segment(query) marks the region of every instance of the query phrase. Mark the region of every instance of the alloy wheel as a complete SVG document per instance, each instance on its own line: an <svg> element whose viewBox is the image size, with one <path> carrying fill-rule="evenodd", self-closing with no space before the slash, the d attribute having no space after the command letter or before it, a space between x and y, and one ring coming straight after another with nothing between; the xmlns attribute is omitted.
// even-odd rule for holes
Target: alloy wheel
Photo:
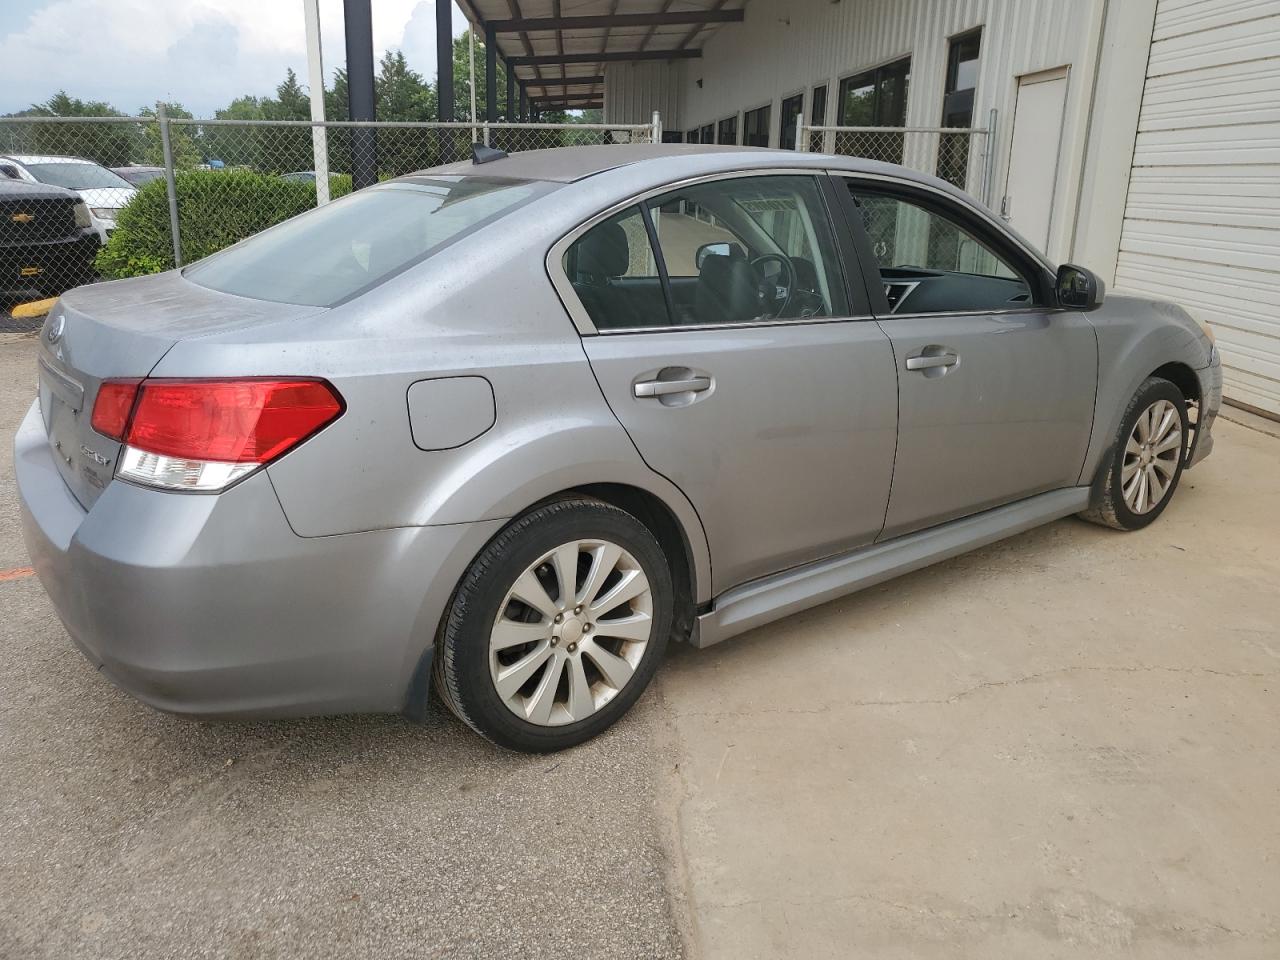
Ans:
<svg viewBox="0 0 1280 960"><path fill-rule="evenodd" d="M500 608L489 637L490 676L498 695L510 711L526 721L543 726L556 726L583 720L612 700L631 680L652 635L653 597L648 578L631 553L614 543L595 539L569 541L542 555L515 580Z"/></svg>
<svg viewBox="0 0 1280 960"><path fill-rule="evenodd" d="M1149 513L1166 497L1176 477L1183 448L1181 419L1177 409L1169 400L1159 399L1140 414L1126 443L1121 470L1121 485L1124 501L1129 510L1138 515Z"/></svg>

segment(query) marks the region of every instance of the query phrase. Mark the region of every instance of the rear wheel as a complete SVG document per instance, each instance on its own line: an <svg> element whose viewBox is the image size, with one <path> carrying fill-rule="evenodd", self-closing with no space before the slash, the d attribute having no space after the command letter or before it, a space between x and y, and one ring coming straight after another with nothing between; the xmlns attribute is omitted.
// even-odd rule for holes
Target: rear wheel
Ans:
<svg viewBox="0 0 1280 960"><path fill-rule="evenodd" d="M1185 463L1189 431L1186 404L1181 392L1172 382L1151 376L1139 388L1125 411L1110 457L1099 478L1094 505L1081 516L1085 519L1122 530L1137 530L1153 522L1164 510L1174 494Z"/></svg>
<svg viewBox="0 0 1280 960"><path fill-rule="evenodd" d="M643 692L662 657L672 621L671 576L661 548L647 528L625 511L599 501L574 498L545 505L514 522L485 548L462 579L437 642L434 671L437 690L450 709L473 729L502 746L532 752L556 751L591 738L615 722Z"/></svg>

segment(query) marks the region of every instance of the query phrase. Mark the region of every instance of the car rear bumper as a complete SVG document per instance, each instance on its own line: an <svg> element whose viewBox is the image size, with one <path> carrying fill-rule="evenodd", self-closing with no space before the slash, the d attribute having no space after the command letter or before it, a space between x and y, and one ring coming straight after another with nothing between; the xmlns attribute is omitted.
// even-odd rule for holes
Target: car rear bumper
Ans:
<svg viewBox="0 0 1280 960"><path fill-rule="evenodd" d="M1197 372L1200 383L1201 402L1198 411L1194 446L1187 467L1195 466L1212 452L1214 441L1212 430L1222 404L1223 382L1220 355L1215 347L1212 353L1213 360L1210 365Z"/></svg>
<svg viewBox="0 0 1280 960"><path fill-rule="evenodd" d="M412 680L429 662L435 630L455 585L469 561L502 522L394 529L316 538L301 538L291 531L264 471L219 495L168 493L113 480L86 512L58 475L38 407L33 404L15 439L14 459L24 536L34 568L74 642L119 687L160 710L211 716L258 716L348 712L392 712L404 709Z"/></svg>

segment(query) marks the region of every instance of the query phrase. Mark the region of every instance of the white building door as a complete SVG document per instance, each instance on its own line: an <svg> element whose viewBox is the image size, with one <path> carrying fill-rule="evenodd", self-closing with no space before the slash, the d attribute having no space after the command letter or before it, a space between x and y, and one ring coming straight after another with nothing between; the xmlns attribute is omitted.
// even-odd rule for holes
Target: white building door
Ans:
<svg viewBox="0 0 1280 960"><path fill-rule="evenodd" d="M1068 69L1062 67L1019 77L1006 186L1000 210L1006 220L1042 251L1047 248L1056 186L1067 85Z"/></svg>
<svg viewBox="0 0 1280 960"><path fill-rule="evenodd" d="M1223 3L1218 0L1158 0L1117 266L1116 289L1174 300L1213 326L1223 356L1225 397L1280 418L1280 9L1280 4Z"/></svg>

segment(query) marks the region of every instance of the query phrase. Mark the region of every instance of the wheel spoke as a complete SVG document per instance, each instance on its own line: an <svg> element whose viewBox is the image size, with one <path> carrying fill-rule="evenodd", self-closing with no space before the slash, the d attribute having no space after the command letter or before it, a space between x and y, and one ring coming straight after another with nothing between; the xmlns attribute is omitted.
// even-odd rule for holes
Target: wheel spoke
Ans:
<svg viewBox="0 0 1280 960"><path fill-rule="evenodd" d="M1139 478L1136 509L1137 513L1145 513L1147 508L1148 488L1148 479L1147 472L1144 470L1139 472Z"/></svg>
<svg viewBox="0 0 1280 960"><path fill-rule="evenodd" d="M652 627L652 617L647 613L635 612L628 616L616 619L597 620L595 637L605 637L644 642L650 638Z"/></svg>
<svg viewBox="0 0 1280 960"><path fill-rule="evenodd" d="M1128 483L1140 466L1140 462L1135 459L1124 464L1122 468L1122 483L1127 485Z"/></svg>
<svg viewBox="0 0 1280 960"><path fill-rule="evenodd" d="M591 611L596 614L604 614L614 609L645 592L648 588L648 582L642 571L638 569L625 571L616 584L606 593L595 600L590 606Z"/></svg>
<svg viewBox="0 0 1280 960"><path fill-rule="evenodd" d="M1154 506L1162 498L1165 491L1165 487L1156 471L1154 466L1149 464L1146 468L1148 483L1150 505Z"/></svg>
<svg viewBox="0 0 1280 960"><path fill-rule="evenodd" d="M1139 441L1144 444L1150 439L1150 424L1151 410L1146 410L1138 418L1135 427Z"/></svg>
<svg viewBox="0 0 1280 960"><path fill-rule="evenodd" d="M1153 443L1159 443L1167 434L1177 419L1176 412L1170 404L1166 408L1162 407L1163 414L1159 419L1158 425L1153 432L1152 439Z"/></svg>
<svg viewBox="0 0 1280 960"><path fill-rule="evenodd" d="M545 622L533 623L522 623L501 617L496 624L491 635L491 650L499 651L523 644L548 639L550 628Z"/></svg>
<svg viewBox="0 0 1280 960"><path fill-rule="evenodd" d="M614 569L622 553L621 548L611 543L604 543L593 549L591 565L578 599L589 606L595 598Z"/></svg>
<svg viewBox="0 0 1280 960"><path fill-rule="evenodd" d="M555 704L555 698L564 664L564 659L559 656L552 656L545 672L534 691L527 706L527 718L532 722L545 725L548 721Z"/></svg>
<svg viewBox="0 0 1280 960"><path fill-rule="evenodd" d="M504 701L511 699L553 653L548 641L540 645L519 661L499 671L495 678L496 689Z"/></svg>
<svg viewBox="0 0 1280 960"><path fill-rule="evenodd" d="M1177 460L1172 461L1157 457L1152 462L1152 466L1157 469L1167 477L1171 479L1176 472Z"/></svg>
<svg viewBox="0 0 1280 960"><path fill-rule="evenodd" d="M512 596L533 608L548 618L553 618L559 611L556 603L552 600L536 577L535 572L531 569L526 571L516 582L511 591Z"/></svg>
<svg viewBox="0 0 1280 960"><path fill-rule="evenodd" d="M580 720L594 712L595 708L593 697L587 679L581 657L570 657L568 664L569 673L568 694L568 710L574 720Z"/></svg>
<svg viewBox="0 0 1280 960"><path fill-rule="evenodd" d="M1126 445L1126 453L1134 457L1139 457L1141 454L1141 444L1131 435Z"/></svg>
<svg viewBox="0 0 1280 960"><path fill-rule="evenodd" d="M608 684L616 690L621 690L631 677L634 671L630 664L626 660L611 653L592 641L584 645L580 648L583 654L590 657Z"/></svg>
<svg viewBox="0 0 1280 960"><path fill-rule="evenodd" d="M1123 495L1127 503L1133 508L1136 503L1136 494L1141 482L1141 471L1136 469L1129 481L1128 480L1123 490Z"/></svg>
<svg viewBox="0 0 1280 960"><path fill-rule="evenodd" d="M577 567L579 551L579 543L571 543L560 546L554 553L552 559L552 565L555 571L559 587L558 605L562 608L570 606L575 602L577 586Z"/></svg>
<svg viewBox="0 0 1280 960"><path fill-rule="evenodd" d="M1161 442L1154 446L1152 452L1157 455L1175 449L1180 449L1182 438L1181 431L1175 431Z"/></svg>

